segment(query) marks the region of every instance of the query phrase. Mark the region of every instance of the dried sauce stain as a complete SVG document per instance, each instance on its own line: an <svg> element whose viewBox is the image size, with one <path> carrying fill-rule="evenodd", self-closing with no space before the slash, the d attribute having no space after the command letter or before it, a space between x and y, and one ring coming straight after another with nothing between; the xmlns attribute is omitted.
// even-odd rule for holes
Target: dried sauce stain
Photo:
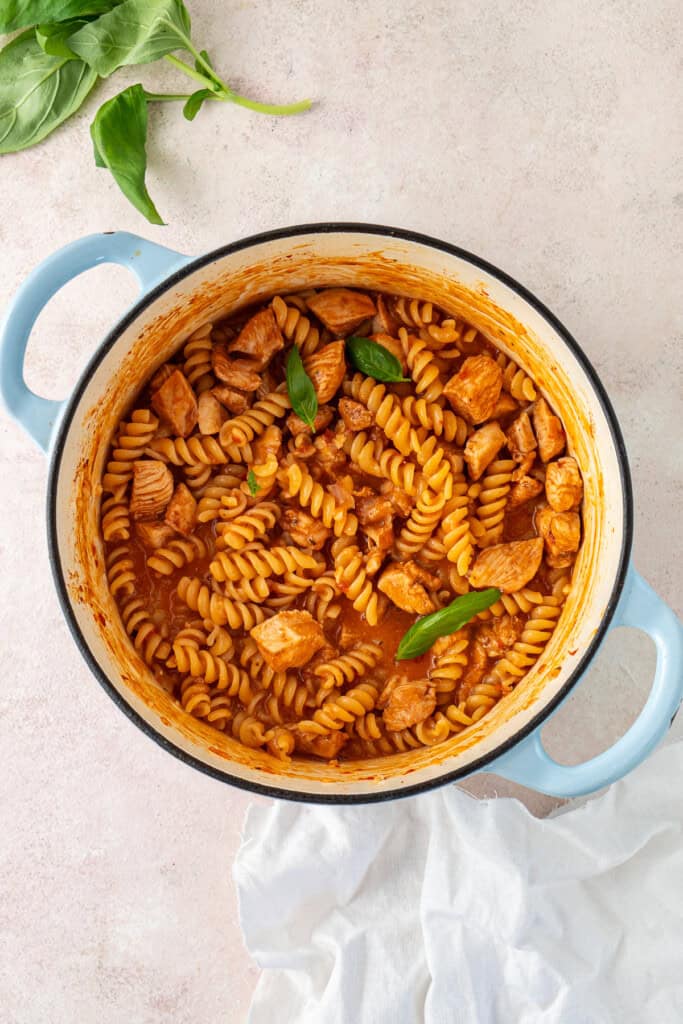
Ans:
<svg viewBox="0 0 683 1024"><path fill-rule="evenodd" d="M289 244L287 252L242 268L221 273L186 297L179 290L171 307L144 326L92 407L79 414L85 445L73 479L74 547L80 574L68 573L67 585L72 601L92 608L95 629L114 663L119 665L123 684L186 743L222 759L274 773L270 755L248 749L227 737L217 746L215 731L182 713L136 653L123 630L114 602L103 584L104 563L98 528L101 466L114 430L142 382L202 323L223 317L278 292L292 293L305 286L360 286L424 299L467 321L520 363L545 393L552 393L553 405L568 430L568 449L578 461L586 481L583 546L575 569L575 583L595 579L604 525L604 486L596 453L592 449L596 431L592 415L585 415L568 375L557 365L550 368L539 339L511 314L493 303L483 281L471 288L442 273L403 265L399 257L410 259L411 247L388 240L384 248L366 254L364 242L353 243L359 254L341 258L316 255L309 240ZM439 748L422 748L411 753L410 766L402 764L401 755L386 756L372 777L350 767L340 774L354 781L375 781L409 773L463 754L515 715L534 706L550 674L537 667L520 686L475 725ZM551 643L551 653L561 650L576 629L581 605L580 586L573 588ZM289 766L278 762L277 775L331 781L340 776L339 770L326 777L325 768L296 760ZM211 265L195 270L185 281L186 288L193 278L205 278L215 268ZM168 293L158 301L169 301Z"/></svg>

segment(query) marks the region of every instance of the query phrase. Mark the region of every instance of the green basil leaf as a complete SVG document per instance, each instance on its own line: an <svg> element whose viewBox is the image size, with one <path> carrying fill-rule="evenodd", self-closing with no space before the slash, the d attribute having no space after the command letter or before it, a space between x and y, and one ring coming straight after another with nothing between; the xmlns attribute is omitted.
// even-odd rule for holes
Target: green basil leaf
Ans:
<svg viewBox="0 0 683 1024"><path fill-rule="evenodd" d="M109 11L119 4L122 0L3 0L0 4L0 33L7 33L18 29L49 22L53 23L62 22L68 19L89 15L98 15Z"/></svg>
<svg viewBox="0 0 683 1024"><path fill-rule="evenodd" d="M201 89L192 94L187 100L183 107L183 115L188 121L192 121L196 116L204 102L216 94L209 89Z"/></svg>
<svg viewBox="0 0 683 1024"><path fill-rule="evenodd" d="M0 154L14 152L30 147L41 141L79 108L97 81L97 74L81 61L46 54L39 45L32 28L11 41L0 53Z"/></svg>
<svg viewBox="0 0 683 1024"><path fill-rule="evenodd" d="M289 354L286 365L286 380L288 394L294 411L312 430L318 410L318 401L314 386L303 365L300 353L297 347L293 346Z"/></svg>
<svg viewBox="0 0 683 1024"><path fill-rule="evenodd" d="M448 635L461 628L477 614L487 609L501 597L501 591L496 588L489 588L481 591L473 591L457 598L446 607L417 620L404 635L400 643L395 657L397 661L417 658L426 652L439 637Z"/></svg>
<svg viewBox="0 0 683 1024"><path fill-rule="evenodd" d="M91 126L91 135L94 143L96 164L108 167L121 190L130 201L151 223L160 225L164 223L148 193L145 183L146 160L147 104L143 85L137 84L127 88L101 106Z"/></svg>
<svg viewBox="0 0 683 1024"><path fill-rule="evenodd" d="M56 24L43 24L35 27L36 38L41 48L45 53L70 59L79 59L77 54L69 47L67 41L69 37L82 27L88 23L89 19L79 18Z"/></svg>
<svg viewBox="0 0 683 1024"><path fill-rule="evenodd" d="M153 62L170 52L188 47L190 32L190 18L182 0L125 0L122 4L76 32L69 40L70 47L101 76L105 78L121 66Z"/></svg>
<svg viewBox="0 0 683 1024"><path fill-rule="evenodd" d="M358 370L378 381L385 382L403 382L410 379L403 376L401 364L395 356L380 344L368 338L358 337L349 337L346 341L346 347L353 363Z"/></svg>
<svg viewBox="0 0 683 1024"><path fill-rule="evenodd" d="M257 494L260 489L260 485L258 484L256 476L253 470L254 469L250 469L247 476L247 482L250 493L253 497Z"/></svg>

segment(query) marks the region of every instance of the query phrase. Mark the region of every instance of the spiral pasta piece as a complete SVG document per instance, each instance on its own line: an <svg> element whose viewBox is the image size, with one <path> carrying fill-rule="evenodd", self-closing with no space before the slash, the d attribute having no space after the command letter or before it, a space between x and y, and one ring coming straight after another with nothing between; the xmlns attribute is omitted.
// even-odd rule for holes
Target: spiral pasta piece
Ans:
<svg viewBox="0 0 683 1024"><path fill-rule="evenodd" d="M125 495L125 488L121 488L120 491L110 495L101 502L101 519L102 535L105 542L123 541L130 539L130 531L131 527L129 505ZM118 492L123 496L117 497Z"/></svg>
<svg viewBox="0 0 683 1024"><path fill-rule="evenodd" d="M199 498L212 479L212 468L210 464L199 463L197 464L183 467L183 476L186 484L195 498Z"/></svg>
<svg viewBox="0 0 683 1024"><path fill-rule="evenodd" d="M272 686L278 687L285 684L287 678L285 672L277 672L269 666L261 654L256 642L249 636L244 642L240 654L240 664L247 672L250 678L259 689L266 689Z"/></svg>
<svg viewBox="0 0 683 1024"><path fill-rule="evenodd" d="M135 590L136 578L134 570L134 565L129 547L123 544L111 550L106 557L106 567L107 579L113 598L130 596Z"/></svg>
<svg viewBox="0 0 683 1024"><path fill-rule="evenodd" d="M287 394L282 391L270 392L243 413L226 421L221 428L219 436L220 444L230 451L236 446L241 446L251 442L254 438L262 433L291 408L291 403Z"/></svg>
<svg viewBox="0 0 683 1024"><path fill-rule="evenodd" d="M221 691L217 691L215 687L210 689L210 708L209 712L206 716L206 721L215 728L224 731L233 716L233 699Z"/></svg>
<svg viewBox="0 0 683 1024"><path fill-rule="evenodd" d="M465 631L458 631L453 636L450 644L434 658L434 662L429 672L429 678L434 687L437 697L437 703L442 703L442 698L451 694L455 688L456 684L463 674L467 665L467 651L469 640Z"/></svg>
<svg viewBox="0 0 683 1024"><path fill-rule="evenodd" d="M442 493L447 501L452 496L453 480L453 473L451 461L449 454L439 443L435 435L421 436L422 427L419 432L415 436L415 456L422 469L423 479L426 485L434 491Z"/></svg>
<svg viewBox="0 0 683 1024"><path fill-rule="evenodd" d="M385 604L375 590L364 566L363 556L359 548L349 539L343 538L332 545L332 554L335 566L335 578L340 590L352 603L354 609L365 615L368 624L372 626L377 624L385 608Z"/></svg>
<svg viewBox="0 0 683 1024"><path fill-rule="evenodd" d="M479 494L476 515L481 527L481 534L476 538L479 546L484 547L498 542L502 535L504 516L512 481L512 474L516 466L514 460L495 460L488 468L484 477Z"/></svg>
<svg viewBox="0 0 683 1024"><path fill-rule="evenodd" d="M462 333L455 319L449 318L442 320L440 324L431 324L425 325L420 328L420 336L432 349L441 350L448 345L452 345L458 342ZM459 357L460 353L458 348L455 348L455 355Z"/></svg>
<svg viewBox="0 0 683 1024"><path fill-rule="evenodd" d="M232 600L260 603L264 602L269 596L271 592L269 581L261 577L257 577L252 580L240 580L236 582L226 580L223 584L223 591L224 595Z"/></svg>
<svg viewBox="0 0 683 1024"><path fill-rule="evenodd" d="M410 395L401 399L401 409L404 415L413 427L421 427L432 432L437 438L441 438L445 441L454 443L460 447L464 446L471 429L466 421L451 410L444 408L437 402L428 402L423 398Z"/></svg>
<svg viewBox="0 0 683 1024"><path fill-rule="evenodd" d="M319 623L338 618L341 612L341 606L335 599L340 596L340 590L335 577L334 570L328 570L315 580L312 583L306 594L303 606Z"/></svg>
<svg viewBox="0 0 683 1024"><path fill-rule="evenodd" d="M533 382L517 364L514 360L507 358L504 353L500 353L496 360L503 373L503 389L519 402L534 402L537 396L536 388Z"/></svg>
<svg viewBox="0 0 683 1024"><path fill-rule="evenodd" d="M220 532L222 547L238 550L255 540L263 536L272 528L279 518L279 506L272 502L263 502L225 523Z"/></svg>
<svg viewBox="0 0 683 1024"><path fill-rule="evenodd" d="M213 592L197 578L182 577L179 581L176 590L179 597L192 611L196 611L204 619L209 619L218 626L228 625L232 629L243 629L248 631L267 617L267 612L259 605L249 602L234 601L222 595Z"/></svg>
<svg viewBox="0 0 683 1024"><path fill-rule="evenodd" d="M180 704L186 712L200 719L206 718L210 712L211 706L211 699L209 693L209 687L203 679L194 679L190 677L182 681L180 687Z"/></svg>
<svg viewBox="0 0 683 1024"><path fill-rule="evenodd" d="M362 403L375 418L375 422L402 455L407 456L414 450L413 433L410 420L397 397L387 391L386 386L356 372L352 380L344 383L345 394Z"/></svg>
<svg viewBox="0 0 683 1024"><path fill-rule="evenodd" d="M121 609L121 616L126 631L133 641L134 646L147 664L151 664L156 658L165 662L171 651L170 644L160 633L141 599L133 597L124 603Z"/></svg>
<svg viewBox="0 0 683 1024"><path fill-rule="evenodd" d="M513 615L521 613L529 615L534 606L543 602L543 595L539 592L525 588L512 594L502 594L500 599L487 609L477 614L478 619L486 620L506 614Z"/></svg>
<svg viewBox="0 0 683 1024"><path fill-rule="evenodd" d="M399 332L399 338L405 355L409 370L415 384L416 392L423 397L428 403L432 403L441 397L443 389L438 367L435 362L434 354L428 349L426 343L421 339L409 335L404 327Z"/></svg>
<svg viewBox="0 0 683 1024"><path fill-rule="evenodd" d="M219 582L244 580L251 580L258 576L265 578L274 575L280 575L300 569L315 569L320 564L313 556L293 546L276 546L270 549L261 548L239 552L233 551L229 552L223 551L217 553L216 557L210 564L209 569L212 576Z"/></svg>
<svg viewBox="0 0 683 1024"><path fill-rule="evenodd" d="M484 679L472 688L464 703L464 711L473 723L483 717L499 700L503 692L500 682Z"/></svg>
<svg viewBox="0 0 683 1024"><path fill-rule="evenodd" d="M227 462L230 456L237 461L239 457L239 451L236 457L234 452L228 453L213 436L205 435L195 435L188 438L154 438L145 449L145 453L152 457L179 467L186 465L191 466L199 464L219 465ZM243 453L247 461L247 454L246 449Z"/></svg>
<svg viewBox="0 0 683 1024"><path fill-rule="evenodd" d="M234 666L228 664L221 658L214 655L208 650L195 646L195 642L177 637L173 643L173 653L178 671L196 678L201 678L208 684L216 684L218 689L225 690L230 684L231 678L231 672L237 671Z"/></svg>
<svg viewBox="0 0 683 1024"><path fill-rule="evenodd" d="M563 601L561 597L550 595L544 597L542 602L534 606L520 638L506 654L495 663L493 670L496 676L504 680L512 677L520 679L538 659L551 637L561 613Z"/></svg>
<svg viewBox="0 0 683 1024"><path fill-rule="evenodd" d="M319 709L315 711L311 719L297 722L296 728L299 732L319 735L324 735L330 732L342 729L346 723L352 722L356 717L363 716L375 706L378 696L378 691L376 686L370 683L361 683L346 693L327 699Z"/></svg>
<svg viewBox="0 0 683 1024"><path fill-rule="evenodd" d="M213 348L211 336L212 325L208 323L197 329L190 337L183 350L184 361L183 370L184 375L198 394L213 386L215 382L212 372L211 360Z"/></svg>
<svg viewBox="0 0 683 1024"><path fill-rule="evenodd" d="M272 737L268 740L266 745L269 752L278 759L284 761L289 761L294 750L295 746L295 740L293 735L289 730L276 726L272 730Z"/></svg>
<svg viewBox="0 0 683 1024"><path fill-rule="evenodd" d="M121 422L115 443L102 480L103 491L113 493L121 498L132 477L132 464L143 455L145 449L154 436L159 424L157 417L148 409L139 409L132 413L129 421Z"/></svg>
<svg viewBox="0 0 683 1024"><path fill-rule="evenodd" d="M303 716L306 708L311 702L311 693L304 684L298 682L296 676L287 676L283 673L283 680L269 690L256 694L247 708L248 714L254 714L258 717L266 716L269 723L284 724L287 720L286 711L292 711L298 719Z"/></svg>
<svg viewBox="0 0 683 1024"><path fill-rule="evenodd" d="M248 715L246 711L242 711L235 715L232 721L232 735L247 747L256 748L266 745L273 737L274 731L266 728L262 722L253 716Z"/></svg>
<svg viewBox="0 0 683 1024"><path fill-rule="evenodd" d="M365 674L376 665L382 655L382 645L376 642L360 642L353 649L337 657L321 663L314 670L314 675L320 679L318 698L335 688L339 689Z"/></svg>
<svg viewBox="0 0 683 1024"><path fill-rule="evenodd" d="M320 346L321 333L292 301L288 304L282 297L276 296L270 303L278 326L284 337L289 341L294 343L304 357L310 355Z"/></svg>
<svg viewBox="0 0 683 1024"><path fill-rule="evenodd" d="M453 485L453 495L449 501L441 525L438 539L442 542L446 552L447 559L455 565L460 576L465 576L469 569L474 553L474 539L470 530L468 487L463 475L455 479Z"/></svg>
<svg viewBox="0 0 683 1024"><path fill-rule="evenodd" d="M204 628L207 632L206 642L211 651L211 653L218 657L231 657L234 652L234 642L230 633L222 626L218 626L209 619L205 619L203 623Z"/></svg>
<svg viewBox="0 0 683 1024"><path fill-rule="evenodd" d="M147 558L147 566L154 571L163 575L169 576L175 571L197 559L207 556L207 546L198 536L193 536L186 538L175 538L169 541L168 544L159 548Z"/></svg>
<svg viewBox="0 0 683 1024"><path fill-rule="evenodd" d="M432 303L406 297L398 297L393 304L394 315L404 324L409 327L422 327L433 323L436 319L436 314Z"/></svg>
<svg viewBox="0 0 683 1024"><path fill-rule="evenodd" d="M296 497L301 506L310 510L311 515L321 520L326 527L333 529L335 536L352 535L357 531L358 521L355 515L347 508L338 506L334 498L319 482L314 479L305 467L293 463L279 472L278 479L287 497Z"/></svg>
<svg viewBox="0 0 683 1024"><path fill-rule="evenodd" d="M441 493L436 493L428 486L419 495L415 506L403 527L395 544L396 553L403 559L408 559L422 549L437 527L440 521L446 501L445 495Z"/></svg>
<svg viewBox="0 0 683 1024"><path fill-rule="evenodd" d="M245 476L245 467L230 465L224 467L220 474L213 476L209 484L204 487L198 501L197 510L197 522L208 522L218 518L228 518L232 515L239 515L246 507L247 501L240 488ZM230 498L228 502L222 502L223 497Z"/></svg>

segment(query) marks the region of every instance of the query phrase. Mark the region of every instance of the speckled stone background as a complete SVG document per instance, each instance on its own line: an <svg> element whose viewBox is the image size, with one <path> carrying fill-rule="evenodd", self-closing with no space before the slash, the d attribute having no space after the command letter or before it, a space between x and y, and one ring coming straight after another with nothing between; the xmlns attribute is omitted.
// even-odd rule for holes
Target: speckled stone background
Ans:
<svg viewBox="0 0 683 1024"><path fill-rule="evenodd" d="M191 0L195 35L238 89L261 99L316 98L315 110L297 119L273 120L220 104L203 110L191 125L176 106L156 107L151 116L148 181L168 228L151 228L135 213L92 159L88 126L99 101L139 78L153 90L177 90L177 74L165 66L118 74L55 136L34 150L0 160L0 300L4 304L36 263L65 242L101 229L129 229L193 255L252 232L307 220L350 219L400 225L439 236L482 255L527 285L560 316L592 359L614 402L629 448L636 500L635 564L681 613L681 251L683 117L680 102L681 7L673 0L595 3L588 0L475 4L398 0L259 0L247 3ZM68 634L49 579L44 523L45 461L19 427L4 416L0 424L0 640L3 655L0 694L0 1018L3 1022L129 1022L195 1024L244 1020L256 972L241 944L230 870L248 797L194 772L165 754L126 720L89 675ZM608 640L594 672L545 730L550 751L566 761L577 761L606 747L632 721L647 693L654 660L650 644L641 634L621 630ZM120 268L104 267L67 286L40 318L27 356L28 383L47 396L65 397L86 357L135 295L134 281ZM477 795L515 792L539 815L555 802L483 776L466 786Z"/></svg>

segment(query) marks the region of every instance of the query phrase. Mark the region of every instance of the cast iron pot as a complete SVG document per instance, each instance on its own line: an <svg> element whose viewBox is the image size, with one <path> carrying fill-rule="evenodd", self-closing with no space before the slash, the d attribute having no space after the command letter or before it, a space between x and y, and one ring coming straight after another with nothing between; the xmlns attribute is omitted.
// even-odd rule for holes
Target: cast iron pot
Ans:
<svg viewBox="0 0 683 1024"><path fill-rule="evenodd" d="M7 313L1 338L0 385L7 407L50 457L47 515L51 567L65 618L90 669L116 703L144 732L185 762L217 778L274 796L332 803L384 800L425 790L484 769L543 792L565 797L591 792L624 775L646 757L665 734L683 696L683 629L674 614L630 566L633 513L628 463L618 422L596 373L568 331L538 299L500 270L455 246L410 232L362 224L320 224L277 230L238 241L194 259L126 233L95 234L66 246L41 264L19 290ZM277 293L330 284L366 287L423 297L470 321L529 372L560 414L585 481L584 539L567 605L546 651L522 683L479 722L445 744L379 759L333 766L299 759L283 765L264 752L250 750L188 715L158 686L126 635L107 586L98 524L101 470L113 432L143 382L200 324ZM650 696L635 723L610 749L581 765L561 766L548 756L540 740L540 727L580 681L609 629L617 625L637 626L650 634L657 647L657 664ZM48 401L30 392L23 380L24 353L33 324L48 299L71 278L106 261L129 267L140 281L142 295L97 348L70 398L63 402Z"/></svg>

